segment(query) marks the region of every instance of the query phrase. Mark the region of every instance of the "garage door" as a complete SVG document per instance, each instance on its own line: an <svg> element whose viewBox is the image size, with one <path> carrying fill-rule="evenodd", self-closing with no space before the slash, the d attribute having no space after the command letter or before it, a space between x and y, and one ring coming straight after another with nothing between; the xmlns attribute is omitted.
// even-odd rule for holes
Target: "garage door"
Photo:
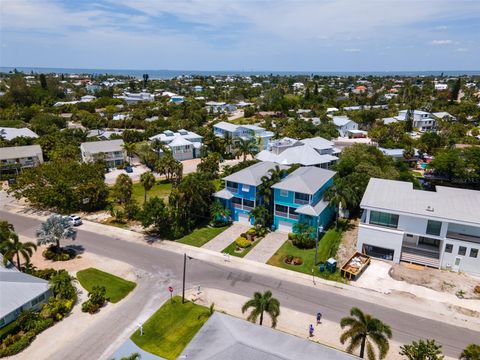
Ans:
<svg viewBox="0 0 480 360"><path fill-rule="evenodd" d="M278 226L278 230L282 232L286 232L287 233L292 232L292 230L293 224L289 222L285 221L279 221Z"/></svg>
<svg viewBox="0 0 480 360"><path fill-rule="evenodd" d="M238 222L246 224L250 224L249 218L247 214L238 214Z"/></svg>
<svg viewBox="0 0 480 360"><path fill-rule="evenodd" d="M364 252L368 255L374 257L380 258L386 260L393 260L394 254L394 250L365 244L364 243L363 248Z"/></svg>

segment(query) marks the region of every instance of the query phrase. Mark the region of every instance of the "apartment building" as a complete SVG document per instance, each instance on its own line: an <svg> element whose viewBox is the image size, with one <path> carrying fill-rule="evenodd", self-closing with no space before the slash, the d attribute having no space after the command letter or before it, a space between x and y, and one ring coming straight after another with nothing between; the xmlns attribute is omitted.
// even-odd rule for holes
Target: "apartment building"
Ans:
<svg viewBox="0 0 480 360"><path fill-rule="evenodd" d="M109 168L114 168L120 166L126 162L126 153L123 148L124 142L120 138L115 140L98 141L90 142L85 142L80 145L82 160L84 162L93 162L97 160L104 160Z"/></svg>
<svg viewBox="0 0 480 360"><path fill-rule="evenodd" d="M23 169L37 166L43 162L43 156L42 151L40 145L29 145L27 146L22 146L8 147L0 148L0 174L4 174L17 173Z"/></svg>

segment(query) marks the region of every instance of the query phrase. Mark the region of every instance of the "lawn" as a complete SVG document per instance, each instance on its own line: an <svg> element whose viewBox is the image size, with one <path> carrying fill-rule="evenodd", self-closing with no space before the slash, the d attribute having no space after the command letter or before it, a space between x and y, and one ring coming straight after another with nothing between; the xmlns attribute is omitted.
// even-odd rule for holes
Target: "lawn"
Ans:
<svg viewBox="0 0 480 360"><path fill-rule="evenodd" d="M202 246L215 237L227 229L229 226L214 228L216 227L207 227L200 228L195 230L190 234L180 238L177 242L193 246L200 247Z"/></svg>
<svg viewBox="0 0 480 360"><path fill-rule="evenodd" d="M138 330L131 336L131 340L142 349L151 353L167 359L176 359L206 321L208 316L198 317L203 314L208 314L208 308L189 302L182 304L181 297L175 296L172 302L168 299L162 307L153 314L143 325L143 335L140 335L140 330Z"/></svg>
<svg viewBox="0 0 480 360"><path fill-rule="evenodd" d="M147 196L147 200L154 197L158 197L163 199L167 199L170 194L172 188L172 184L163 179L162 181L156 182L154 186L148 191ZM144 190L143 186L139 181L133 184L132 200L133 198L139 204L143 204L144 200Z"/></svg>
<svg viewBox="0 0 480 360"><path fill-rule="evenodd" d="M235 252L236 246L235 241L234 241L227 247L221 252L223 253L227 253L233 256L239 257L242 258L248 254L262 239L260 239L256 241L249 247L244 249L244 251L240 253Z"/></svg>
<svg viewBox="0 0 480 360"><path fill-rule="evenodd" d="M300 249L294 246L290 240L287 240L268 261L267 264L311 275L313 266L315 277L316 276L331 280L342 282L347 282L340 275L338 267L336 273L331 273L328 271L320 272L318 266L314 266L315 248L311 249ZM317 263L324 262L329 258L335 255L339 246L342 232L340 230L330 229L324 235L318 244L318 248ZM295 257L301 257L304 262L300 265L293 265L287 264L283 261L287 255L291 255Z"/></svg>
<svg viewBox="0 0 480 360"><path fill-rule="evenodd" d="M80 283L86 290L90 292L94 286L104 286L106 289L106 296L110 302L115 303L121 300L136 287L136 283L128 281L116 276L99 270L94 268L89 268L84 270L77 272L77 278Z"/></svg>

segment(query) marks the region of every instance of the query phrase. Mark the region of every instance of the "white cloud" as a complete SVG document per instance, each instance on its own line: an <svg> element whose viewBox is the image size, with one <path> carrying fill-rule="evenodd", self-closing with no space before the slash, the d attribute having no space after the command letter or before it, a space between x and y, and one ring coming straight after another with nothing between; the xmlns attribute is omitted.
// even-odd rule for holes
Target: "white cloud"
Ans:
<svg viewBox="0 0 480 360"><path fill-rule="evenodd" d="M345 48L344 51L347 52L360 52L361 50L362 49L354 48Z"/></svg>
<svg viewBox="0 0 480 360"><path fill-rule="evenodd" d="M442 40L433 40L429 43L432 45L447 45L452 44L452 40L444 39Z"/></svg>
<svg viewBox="0 0 480 360"><path fill-rule="evenodd" d="M433 29L439 31L444 31L448 29L448 26L442 25L441 26L437 26Z"/></svg>
<svg viewBox="0 0 480 360"><path fill-rule="evenodd" d="M461 52L466 52L469 50L466 48L458 48L454 51Z"/></svg>

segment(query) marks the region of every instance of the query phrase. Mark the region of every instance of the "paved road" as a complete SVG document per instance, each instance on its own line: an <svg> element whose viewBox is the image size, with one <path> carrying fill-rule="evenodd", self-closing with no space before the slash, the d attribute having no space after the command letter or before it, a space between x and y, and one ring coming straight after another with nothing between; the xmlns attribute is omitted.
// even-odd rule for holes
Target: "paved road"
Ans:
<svg viewBox="0 0 480 360"><path fill-rule="evenodd" d="M282 305L301 312L314 314L320 309L326 319L337 322L354 306L374 315L392 326L395 341L407 343L420 338L433 338L443 345L445 354L458 358L460 352L468 343L478 343L480 338L479 332L433 320L415 316L377 304L362 301L327 291L244 271L236 270L219 265L191 259L188 264L188 288L199 284L205 287L215 288L249 297L255 291L263 289L271 289ZM80 227L76 244L83 246L85 250L99 255L123 261L149 273L169 279L178 286L182 273L183 257L179 254L160 249L84 231ZM11 213L0 211L0 219L5 219L14 225L17 232L25 236L33 237L39 221ZM117 338L126 324L117 323L112 325L108 334L101 333L105 344ZM84 339L84 347L90 351L89 343L96 344L95 339ZM89 338L95 338L95 333Z"/></svg>

